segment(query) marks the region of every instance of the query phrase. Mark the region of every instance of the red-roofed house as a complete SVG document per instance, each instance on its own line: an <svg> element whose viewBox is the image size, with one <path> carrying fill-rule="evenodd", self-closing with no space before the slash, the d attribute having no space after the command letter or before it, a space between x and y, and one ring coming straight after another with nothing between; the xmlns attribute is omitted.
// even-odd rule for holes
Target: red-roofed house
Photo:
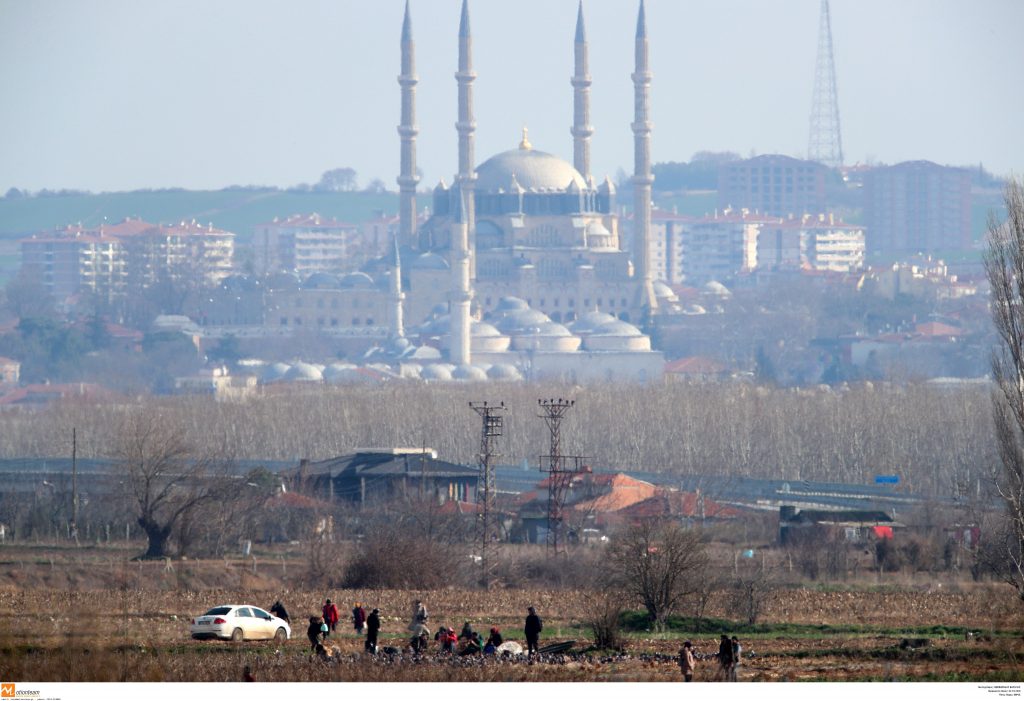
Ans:
<svg viewBox="0 0 1024 701"><path fill-rule="evenodd" d="M727 375L727 367L718 361L711 358L700 356L691 356L678 359L667 363L664 370L666 377L683 380L710 381L720 379Z"/></svg>

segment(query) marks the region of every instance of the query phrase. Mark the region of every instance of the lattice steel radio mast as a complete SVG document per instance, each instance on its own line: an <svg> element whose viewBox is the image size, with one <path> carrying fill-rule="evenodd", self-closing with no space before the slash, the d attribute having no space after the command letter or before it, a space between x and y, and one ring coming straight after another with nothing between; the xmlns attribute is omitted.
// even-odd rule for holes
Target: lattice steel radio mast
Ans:
<svg viewBox="0 0 1024 701"><path fill-rule="evenodd" d="M548 486L547 531L547 543L553 553L558 553L560 547L564 548L564 512L566 495L574 477L583 470L584 456L566 456L561 453L561 437L560 428L562 419L575 402L563 399L537 400L541 411L540 418L543 418L550 432L549 454L541 457L542 463L541 470L549 473Z"/></svg>
<svg viewBox="0 0 1024 701"><path fill-rule="evenodd" d="M817 54L809 134L808 158L833 168L841 167L843 163L843 156L835 70L830 24L829 0L822 0Z"/></svg>

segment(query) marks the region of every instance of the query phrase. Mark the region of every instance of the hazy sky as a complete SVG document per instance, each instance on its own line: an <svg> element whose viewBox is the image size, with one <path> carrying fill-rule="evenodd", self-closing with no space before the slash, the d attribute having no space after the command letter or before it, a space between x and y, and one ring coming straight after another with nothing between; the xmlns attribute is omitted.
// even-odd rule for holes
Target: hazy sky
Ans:
<svg viewBox="0 0 1024 701"><path fill-rule="evenodd" d="M404 0L0 0L0 194L8 188L116 190L156 187L218 188L233 184L289 185L317 181L324 170L345 165L357 169L361 185L378 177L394 190L399 157L399 41ZM922 159L951 164L978 164L1000 174L1024 171L1024 92L1019 75L1024 67L1024 3L1019 0L831 0L832 26L846 163ZM647 0L651 44L654 161L687 160L698 150L806 154L820 0ZM577 0L470 0L476 72L477 161L517 145L524 123L535 147L571 160L572 50ZM636 0L584 0L591 59L594 173L600 176L632 167L632 52L637 4ZM418 70L419 164L427 187L456 171L456 70L459 0L411 0Z"/></svg>

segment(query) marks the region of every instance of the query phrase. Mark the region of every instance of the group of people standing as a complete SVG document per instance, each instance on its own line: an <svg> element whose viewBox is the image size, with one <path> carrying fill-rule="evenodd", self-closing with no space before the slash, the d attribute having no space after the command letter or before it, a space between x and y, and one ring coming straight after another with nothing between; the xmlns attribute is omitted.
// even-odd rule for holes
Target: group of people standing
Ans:
<svg viewBox="0 0 1024 701"><path fill-rule="evenodd" d="M499 626L491 626L487 639L474 629L469 621L465 621L458 636L453 627L441 625L433 637L441 652L463 656L477 654L489 655L496 654L505 641ZM411 620L408 629L412 634L409 645L415 655L424 652L428 648L430 631L427 626L429 615L422 601L416 599L413 603ZM528 610L524 631L528 648L528 654L537 653L539 637L543 624L534 607L530 606ZM460 651L459 644L464 639L465 643Z"/></svg>
<svg viewBox="0 0 1024 701"><path fill-rule="evenodd" d="M722 634L717 657L719 668L714 678L718 681L737 681L737 669L741 662L743 649L736 636L730 638L727 634ZM694 652L691 641L686 640L679 652L678 663L686 683L692 681L694 675L696 664Z"/></svg>

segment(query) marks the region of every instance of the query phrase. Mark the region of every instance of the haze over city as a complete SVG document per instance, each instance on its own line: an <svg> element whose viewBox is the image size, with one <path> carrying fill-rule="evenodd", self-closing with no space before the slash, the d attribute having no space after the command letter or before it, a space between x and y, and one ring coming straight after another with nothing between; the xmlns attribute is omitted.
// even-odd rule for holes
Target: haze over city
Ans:
<svg viewBox="0 0 1024 701"><path fill-rule="evenodd" d="M376 178L397 189L398 49L403 1L384 2L19 2L0 1L0 84L11 99L0 117L0 188L105 190L174 187L201 189L250 184L282 186L316 181L324 170L344 166L356 169L361 186ZM1024 4L1007 0L985 2L836 0L830 10L846 163L927 159L941 164L976 165L1005 176L1024 164L1024 138L1014 122L1024 111L1024 96L1007 81L1009 71L1024 64L1024 48L1013 33L1024 23ZM765 3L746 0L683 2L652 0L648 5L652 63L653 161L685 161L701 149L806 156L819 10L818 0ZM577 0L524 0L514 3L476 2L473 6L476 81L477 154L482 157L514 147L525 124L536 147L566 158L570 153L572 36ZM601 176L631 169L632 66L634 3L591 0L584 3L593 77L594 173ZM412 1L411 8L417 44L420 187L429 187L455 173L455 42L458 0Z"/></svg>

